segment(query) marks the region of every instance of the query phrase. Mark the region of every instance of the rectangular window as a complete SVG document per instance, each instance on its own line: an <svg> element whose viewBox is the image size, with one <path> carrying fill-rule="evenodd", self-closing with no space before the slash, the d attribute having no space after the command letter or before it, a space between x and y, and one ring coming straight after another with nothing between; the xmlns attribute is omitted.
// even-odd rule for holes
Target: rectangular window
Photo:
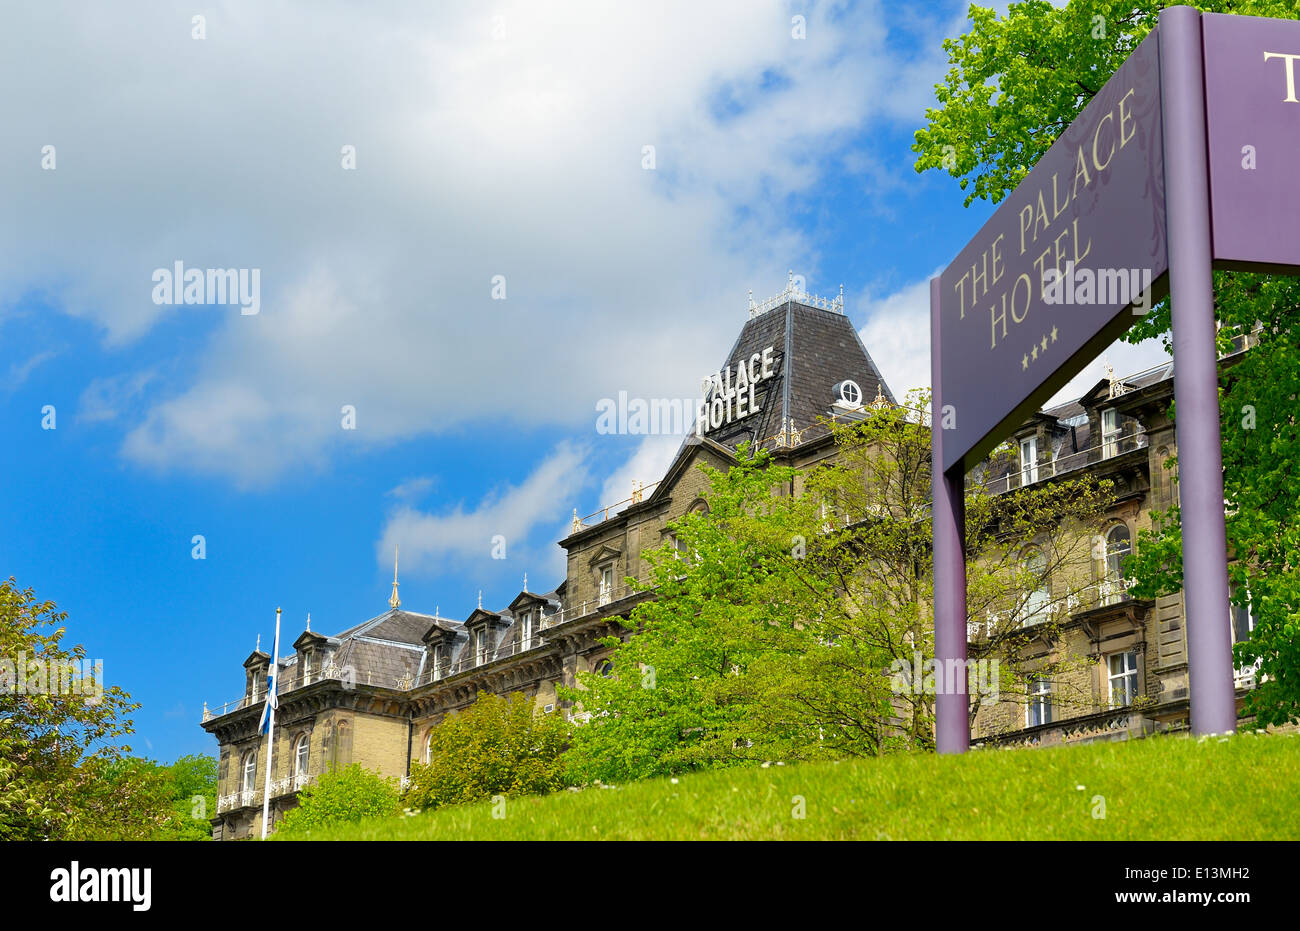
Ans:
<svg viewBox="0 0 1300 931"><path fill-rule="evenodd" d="M1029 694L1030 700L1027 708L1026 725L1030 727L1052 723L1051 683L1047 678L1033 678L1029 683Z"/></svg>
<svg viewBox="0 0 1300 931"><path fill-rule="evenodd" d="M302 675L303 679L302 684L306 685L310 684L312 668L311 655L309 654L304 654Z"/></svg>
<svg viewBox="0 0 1300 931"><path fill-rule="evenodd" d="M1101 411L1102 457L1106 459L1113 457L1118 453L1120 432L1118 411L1112 407Z"/></svg>
<svg viewBox="0 0 1300 931"><path fill-rule="evenodd" d="M614 571L612 564L601 568L600 573L600 581L599 602L602 606L608 604L613 599Z"/></svg>
<svg viewBox="0 0 1300 931"><path fill-rule="evenodd" d="M521 616L521 624L520 645L521 649L529 649L531 645L533 629L532 622L532 611L524 611Z"/></svg>
<svg viewBox="0 0 1300 931"><path fill-rule="evenodd" d="M1256 620L1253 613L1253 606L1241 607L1230 604L1230 622L1233 645L1248 641L1251 633L1256 625ZM1235 667L1234 674L1235 685L1239 688L1253 688L1255 684L1255 676L1262 660L1257 659L1254 663Z"/></svg>
<svg viewBox="0 0 1300 931"><path fill-rule="evenodd" d="M1037 482L1038 478L1037 449L1037 437L1030 437L1021 441L1020 445L1021 457L1021 486Z"/></svg>
<svg viewBox="0 0 1300 931"><path fill-rule="evenodd" d="M1138 696L1138 677L1137 654L1134 650L1113 654L1108 657L1109 702L1113 707L1130 706Z"/></svg>
<svg viewBox="0 0 1300 931"><path fill-rule="evenodd" d="M475 642L475 648L476 664L481 665L485 663L487 659L486 632L485 628L479 628L474 632Z"/></svg>

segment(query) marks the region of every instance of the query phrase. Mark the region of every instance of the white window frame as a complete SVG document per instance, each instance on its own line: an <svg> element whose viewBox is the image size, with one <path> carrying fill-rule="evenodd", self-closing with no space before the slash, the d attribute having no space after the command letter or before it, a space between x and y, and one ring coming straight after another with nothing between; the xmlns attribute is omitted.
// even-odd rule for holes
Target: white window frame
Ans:
<svg viewBox="0 0 1300 931"><path fill-rule="evenodd" d="M310 735L305 733L300 735L295 744L294 759L294 787L295 791L304 785L309 772L310 760Z"/></svg>
<svg viewBox="0 0 1300 931"><path fill-rule="evenodd" d="M440 643L432 648L433 673L432 677L435 681L441 679L444 674L443 651L442 644Z"/></svg>
<svg viewBox="0 0 1300 931"><path fill-rule="evenodd" d="M432 727L426 735L424 758L424 762L427 764L431 763L431 757L432 745L434 733Z"/></svg>
<svg viewBox="0 0 1300 931"><path fill-rule="evenodd" d="M243 758L241 781L240 786L244 804L250 804L256 791L257 760L258 754L256 749L246 752Z"/></svg>
<svg viewBox="0 0 1300 931"><path fill-rule="evenodd" d="M1126 523L1118 523L1109 528L1104 539L1105 553L1103 568L1103 577L1100 592L1102 605L1112 605L1127 599L1127 582L1122 573L1122 559L1132 554L1132 534ZM1125 543L1126 547L1122 552L1116 549L1110 537L1118 530L1123 530L1126 535ZM1112 567L1112 559L1116 563Z"/></svg>
<svg viewBox="0 0 1300 931"><path fill-rule="evenodd" d="M1253 688L1255 683L1255 676L1262 662L1262 657L1251 664L1240 666L1234 666L1234 685L1238 688ZM1230 603L1228 616L1230 637L1232 645L1246 641L1237 638L1237 612L1244 610ZM1257 624L1252 602L1245 608L1247 620L1247 640Z"/></svg>
<svg viewBox="0 0 1300 931"><path fill-rule="evenodd" d="M1025 601L1022 628L1043 623L1049 620L1052 597L1050 579L1046 576L1047 560L1046 556L1040 549L1034 548L1022 555L1025 570L1032 573L1043 572L1043 579L1030 582L1033 587ZM1041 568L1036 566L1041 560Z"/></svg>
<svg viewBox="0 0 1300 931"><path fill-rule="evenodd" d="M487 657L487 646L486 627L480 626L474 630L474 651L475 665L481 665L485 664Z"/></svg>
<svg viewBox="0 0 1300 931"><path fill-rule="evenodd" d="M1101 427L1102 459L1108 459L1117 455L1121 430L1120 418L1117 409L1112 407L1102 410L1100 422Z"/></svg>
<svg viewBox="0 0 1300 931"><path fill-rule="evenodd" d="M599 566L599 605L604 606L610 603L613 599L614 575L614 566L612 562Z"/></svg>
<svg viewBox="0 0 1300 931"><path fill-rule="evenodd" d="M1140 695L1139 664L1136 650L1128 650L1107 655L1108 691L1108 701L1112 707L1121 707L1132 704ZM1125 701L1116 701L1116 682L1130 683L1123 686ZM1116 672L1116 660L1120 660L1120 668Z"/></svg>
<svg viewBox="0 0 1300 931"><path fill-rule="evenodd" d="M520 616L521 631L520 634L520 648L524 650L530 648L533 635L533 611L530 609L523 612Z"/></svg>
<svg viewBox="0 0 1300 931"><path fill-rule="evenodd" d="M1038 464L1037 435L1024 438L1020 442L1021 480L1022 486L1038 482Z"/></svg>
<svg viewBox="0 0 1300 931"><path fill-rule="evenodd" d="M305 652L303 656L302 681L303 686L310 684L312 671L311 655L310 652Z"/></svg>
<svg viewBox="0 0 1300 931"><path fill-rule="evenodd" d="M1053 723L1052 691L1050 678L1044 677L1033 677L1029 683L1029 702L1026 708L1026 726L1031 727Z"/></svg>

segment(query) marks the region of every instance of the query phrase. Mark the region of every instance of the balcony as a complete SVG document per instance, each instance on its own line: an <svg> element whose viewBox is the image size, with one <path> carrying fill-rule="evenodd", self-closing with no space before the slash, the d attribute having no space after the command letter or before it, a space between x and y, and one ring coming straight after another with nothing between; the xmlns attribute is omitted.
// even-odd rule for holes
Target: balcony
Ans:
<svg viewBox="0 0 1300 931"><path fill-rule="evenodd" d="M1148 447L1149 441L1145 431L1112 438L1108 438L1102 443L1088 449L1062 456L1050 461L1038 463L1036 469L1024 471L1013 466L1008 473L983 483L969 482L967 487L982 487L991 495L1002 494L1058 477ZM1025 481L1025 475L1030 475L1033 481Z"/></svg>

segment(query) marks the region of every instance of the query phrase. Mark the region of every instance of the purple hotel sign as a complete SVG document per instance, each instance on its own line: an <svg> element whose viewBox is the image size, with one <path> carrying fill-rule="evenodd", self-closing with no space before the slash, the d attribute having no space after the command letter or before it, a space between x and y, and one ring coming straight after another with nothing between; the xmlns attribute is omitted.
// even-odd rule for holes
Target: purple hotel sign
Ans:
<svg viewBox="0 0 1300 931"><path fill-rule="evenodd" d="M1300 267L1300 104L1300 21L1267 19L1206 13L1202 18L1205 63L1214 260L1223 267L1283 272L1282 266Z"/></svg>
<svg viewBox="0 0 1300 931"><path fill-rule="evenodd" d="M951 674L967 658L964 536L964 473L1135 320L1133 313L1170 294L1183 544L1183 573L1192 732L1199 734L1231 732L1236 727L1226 569L1226 549L1212 267L1300 273L1300 22L1209 14L1179 5L1161 10L1157 28L1143 41L945 272L931 280L933 442L933 485L935 653L937 663ZM939 752L961 752L969 745L968 700L962 675L957 689L936 695L936 744Z"/></svg>
<svg viewBox="0 0 1300 931"><path fill-rule="evenodd" d="M1128 308L1152 289L1160 296L1168 266L1163 177L1164 172L1158 40L1153 33L1137 48L940 277L941 326L944 342L940 378L943 404L949 407L943 438L943 468L975 463L1137 319Z"/></svg>

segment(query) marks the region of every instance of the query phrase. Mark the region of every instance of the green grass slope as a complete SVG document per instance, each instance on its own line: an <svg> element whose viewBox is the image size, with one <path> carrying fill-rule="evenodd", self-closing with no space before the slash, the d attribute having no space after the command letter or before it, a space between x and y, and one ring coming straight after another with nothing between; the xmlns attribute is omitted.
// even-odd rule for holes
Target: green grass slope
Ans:
<svg viewBox="0 0 1300 931"><path fill-rule="evenodd" d="M1294 734L1224 738L1169 737L1058 748L974 752L961 756L912 755L822 764L789 765L716 771L626 785L505 800L504 818L494 818L492 803L461 806L412 816L370 821L312 833L312 840L779 840L783 839L944 840L1042 839L1053 840L1251 840L1300 838L1300 739Z"/></svg>

